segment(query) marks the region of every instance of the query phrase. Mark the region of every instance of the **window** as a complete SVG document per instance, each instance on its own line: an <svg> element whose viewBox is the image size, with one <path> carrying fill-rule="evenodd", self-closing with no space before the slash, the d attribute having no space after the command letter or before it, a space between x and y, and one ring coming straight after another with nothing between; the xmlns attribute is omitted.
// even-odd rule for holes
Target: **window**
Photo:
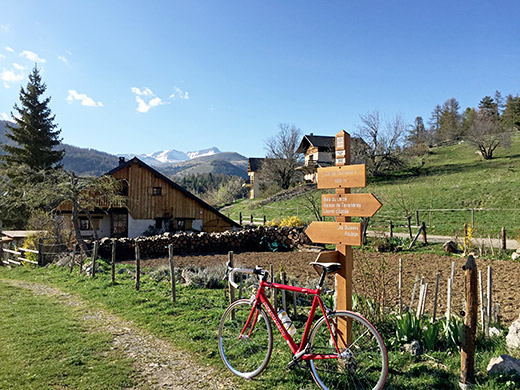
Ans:
<svg viewBox="0 0 520 390"><path fill-rule="evenodd" d="M152 196L161 196L162 194L162 187L152 187Z"/></svg>
<svg viewBox="0 0 520 390"><path fill-rule="evenodd" d="M81 218L79 221L80 226L80 230L90 230L90 225L89 220L85 218Z"/></svg>

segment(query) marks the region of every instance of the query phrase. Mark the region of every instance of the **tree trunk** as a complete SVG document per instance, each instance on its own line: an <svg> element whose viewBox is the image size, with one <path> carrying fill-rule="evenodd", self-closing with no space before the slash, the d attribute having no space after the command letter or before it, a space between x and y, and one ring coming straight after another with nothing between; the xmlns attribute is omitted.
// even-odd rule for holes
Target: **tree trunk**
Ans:
<svg viewBox="0 0 520 390"><path fill-rule="evenodd" d="M83 256L87 256L87 248L85 243L81 235L81 233L79 223L79 215L78 206L77 202L73 202L72 213L72 221L75 234L77 243L81 244L80 245L80 248Z"/></svg>

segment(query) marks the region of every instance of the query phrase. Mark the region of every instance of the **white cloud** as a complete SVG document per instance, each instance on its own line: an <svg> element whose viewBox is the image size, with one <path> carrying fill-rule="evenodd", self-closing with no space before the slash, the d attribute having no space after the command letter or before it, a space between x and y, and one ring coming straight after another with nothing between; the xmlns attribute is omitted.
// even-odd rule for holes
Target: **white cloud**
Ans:
<svg viewBox="0 0 520 390"><path fill-rule="evenodd" d="M62 61L63 62L68 65L68 59L63 56L58 56L58 59Z"/></svg>
<svg viewBox="0 0 520 390"><path fill-rule="evenodd" d="M97 102L93 99L89 97L85 94L81 94L79 93L75 90L68 90L69 96L68 94L67 101L72 102L76 100L77 100L81 101L81 105L85 106L94 107L102 107L103 105L100 101Z"/></svg>
<svg viewBox="0 0 520 390"><path fill-rule="evenodd" d="M134 93L139 96L155 96L153 92L147 87L146 87L143 89L142 90L136 87L132 87L131 90Z"/></svg>
<svg viewBox="0 0 520 390"><path fill-rule="evenodd" d="M0 53L0 60L4 59L5 57L6 56Z"/></svg>
<svg viewBox="0 0 520 390"><path fill-rule="evenodd" d="M13 63L13 66L17 69L21 71L26 69L25 68L25 67L21 65L20 65L17 63Z"/></svg>
<svg viewBox="0 0 520 390"><path fill-rule="evenodd" d="M20 53L20 57L24 57L33 62L37 62L44 63L47 61L45 59L41 58L35 53L31 51L25 50Z"/></svg>
<svg viewBox="0 0 520 390"><path fill-rule="evenodd" d="M15 50L10 47L9 46L5 46L5 50L9 52L15 52L13 51Z"/></svg>
<svg viewBox="0 0 520 390"><path fill-rule="evenodd" d="M3 70L0 74L0 79L5 82L4 83L4 87L9 89L9 83L14 83L19 82L23 80L24 76L23 74L16 74L14 71L10 70Z"/></svg>
<svg viewBox="0 0 520 390"><path fill-rule="evenodd" d="M146 87L142 89L136 87L132 87L131 90L136 96L136 101L138 104L137 111L141 113L145 113L149 111L153 107L154 107L166 104L162 99L158 97L152 92L150 88Z"/></svg>
<svg viewBox="0 0 520 390"><path fill-rule="evenodd" d="M174 99L177 97L182 100L189 100L189 93L186 91L184 91L179 88L175 86L174 87L174 91L169 97L170 99Z"/></svg>

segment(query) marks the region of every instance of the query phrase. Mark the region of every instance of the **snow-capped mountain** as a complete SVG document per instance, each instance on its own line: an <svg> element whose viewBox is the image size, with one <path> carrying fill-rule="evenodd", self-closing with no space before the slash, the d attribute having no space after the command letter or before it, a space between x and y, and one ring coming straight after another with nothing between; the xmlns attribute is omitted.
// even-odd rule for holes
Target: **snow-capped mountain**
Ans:
<svg viewBox="0 0 520 390"><path fill-rule="evenodd" d="M186 152L180 151L173 149L143 154L138 154L137 157L149 165L158 166L168 165L190 160L196 158L206 156L210 156L215 155L221 153L219 149L215 147L210 148L197 151ZM135 155L128 154L124 157L131 158L135 156Z"/></svg>
<svg viewBox="0 0 520 390"><path fill-rule="evenodd" d="M188 152L186 153L190 160L191 159L206 156L210 156L221 153L221 152L218 148L214 147L212 147L212 148L200 150L201 151Z"/></svg>

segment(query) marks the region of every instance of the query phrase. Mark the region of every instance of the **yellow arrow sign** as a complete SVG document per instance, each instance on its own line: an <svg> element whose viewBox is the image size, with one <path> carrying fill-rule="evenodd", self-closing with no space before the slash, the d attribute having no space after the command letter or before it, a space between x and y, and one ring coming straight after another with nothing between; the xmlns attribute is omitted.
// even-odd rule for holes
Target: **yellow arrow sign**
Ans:
<svg viewBox="0 0 520 390"><path fill-rule="evenodd" d="M311 241L316 243L335 244L350 245L361 246L361 223L339 222L312 222L306 230L305 232L311 240Z"/></svg>
<svg viewBox="0 0 520 390"><path fill-rule="evenodd" d="M382 205L372 193L361 193L359 194L326 194L322 195L322 215L327 216L363 217L372 217L379 209Z"/></svg>
<svg viewBox="0 0 520 390"><path fill-rule="evenodd" d="M346 188L365 187L366 183L365 164L360 164L358 165L349 165L320 168L317 169L317 189L334 188Z"/></svg>

